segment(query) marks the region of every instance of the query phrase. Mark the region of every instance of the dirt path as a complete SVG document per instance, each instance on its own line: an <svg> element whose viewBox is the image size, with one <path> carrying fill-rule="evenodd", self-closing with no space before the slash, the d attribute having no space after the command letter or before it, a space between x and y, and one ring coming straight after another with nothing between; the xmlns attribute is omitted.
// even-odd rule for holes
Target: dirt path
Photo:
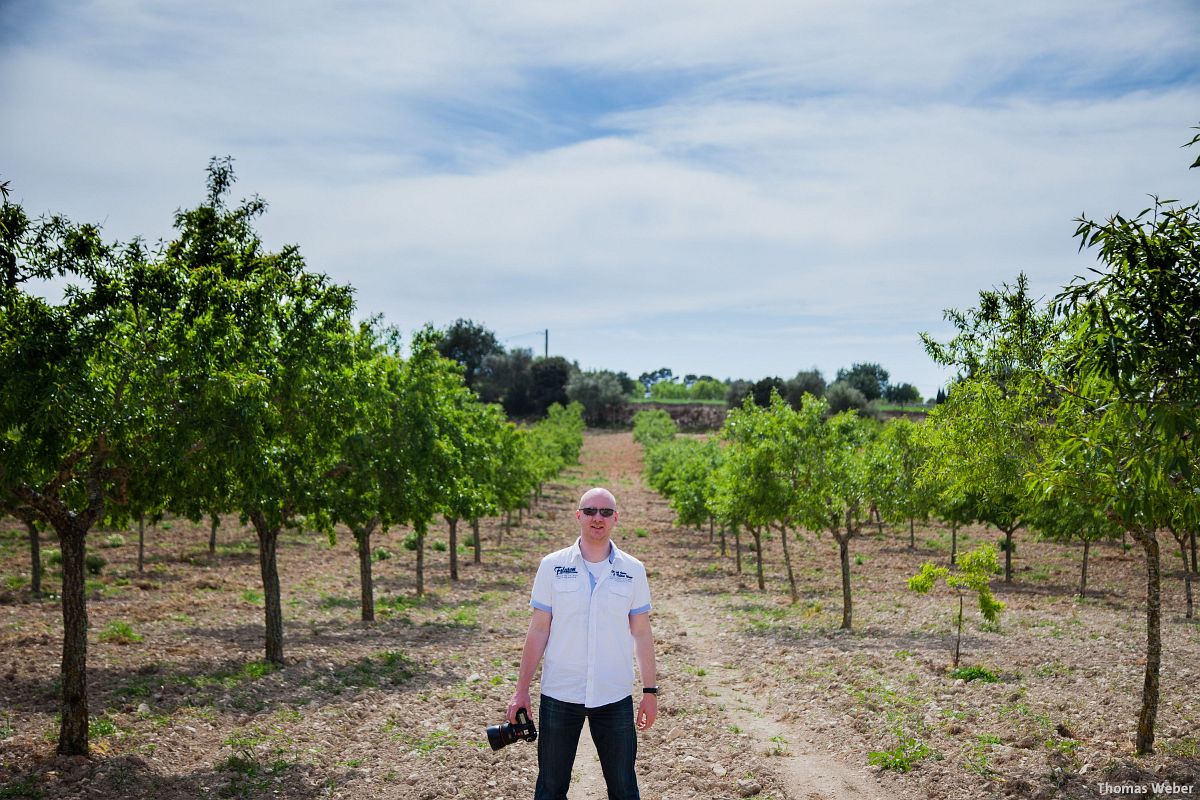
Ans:
<svg viewBox="0 0 1200 800"><path fill-rule="evenodd" d="M792 796L806 800L844 800L884 798L866 771L853 769L819 752L815 743L820 737L812 731L779 718L780 707L756 692L741 667L735 662L712 661L708 667L717 675L710 685L714 704L725 718L748 736L755 750L772 753L783 783ZM689 627L691 638L700 652L717 653L720 634L711 616L705 614L700 623Z"/></svg>

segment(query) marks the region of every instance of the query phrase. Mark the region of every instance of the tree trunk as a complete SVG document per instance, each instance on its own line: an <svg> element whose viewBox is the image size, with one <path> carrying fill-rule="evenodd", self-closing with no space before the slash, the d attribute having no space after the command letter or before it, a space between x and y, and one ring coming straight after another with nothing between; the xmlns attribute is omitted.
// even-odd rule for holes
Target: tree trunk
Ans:
<svg viewBox="0 0 1200 800"><path fill-rule="evenodd" d="M259 541L260 570L264 593L265 633L265 653L267 661L278 666L284 666L283 645L283 631L280 584L277 563L277 554L279 527L269 527L261 512L253 512L251 516Z"/></svg>
<svg viewBox="0 0 1200 800"><path fill-rule="evenodd" d="M138 516L138 549L137 570L139 574L144 574L144 542L145 538L144 531L144 512L140 512Z"/></svg>
<svg viewBox="0 0 1200 800"><path fill-rule="evenodd" d="M425 533L424 525L417 529L416 572L416 593L419 598L424 595L424 555Z"/></svg>
<svg viewBox="0 0 1200 800"><path fill-rule="evenodd" d="M1142 705L1138 721L1135 749L1137 755L1153 754L1154 732L1160 692L1161 640L1160 549L1154 530L1132 532L1136 540L1142 544L1145 553L1147 576L1147 640Z"/></svg>
<svg viewBox="0 0 1200 800"><path fill-rule="evenodd" d="M740 536L740 525L734 523L733 530L735 540L736 558L736 573L740 575L742 572L742 550Z"/></svg>
<svg viewBox="0 0 1200 800"><path fill-rule="evenodd" d="M215 560L217 539L217 531L219 523L219 515L215 513L211 513L210 519L209 556L210 561Z"/></svg>
<svg viewBox="0 0 1200 800"><path fill-rule="evenodd" d="M371 550L371 537L378 520L372 520L365 527L353 530L356 541L359 562L360 576L361 617L363 622L370 622L375 620L375 615Z"/></svg>
<svg viewBox="0 0 1200 800"><path fill-rule="evenodd" d="M910 527L910 536L909 549L915 549L915 537L914 520L911 516L909 519Z"/></svg>
<svg viewBox="0 0 1200 800"><path fill-rule="evenodd" d="M1004 583L1012 583L1012 563L1013 541L1013 534L1014 530L1005 530L1005 560Z"/></svg>
<svg viewBox="0 0 1200 800"><path fill-rule="evenodd" d="M1185 587L1186 609L1185 619L1192 619L1194 607L1193 600L1192 575L1189 566L1187 547L1187 534L1182 532L1177 532L1173 526L1168 528L1179 545L1183 568Z"/></svg>
<svg viewBox="0 0 1200 800"><path fill-rule="evenodd" d="M714 521L712 517L709 517L709 528L710 538L709 540L710 546L715 540Z"/></svg>
<svg viewBox="0 0 1200 800"><path fill-rule="evenodd" d="M953 660L953 667L957 669L960 662L960 652L964 605L963 593L959 592L959 600L957 620L957 631L955 648Z"/></svg>
<svg viewBox="0 0 1200 800"><path fill-rule="evenodd" d="M27 519L25 522L29 536L31 563L31 592L34 597L40 597L42 593L42 566L40 558L40 535L36 524L33 519Z"/></svg>
<svg viewBox="0 0 1200 800"><path fill-rule="evenodd" d="M765 584L763 564L763 556L762 533L761 529L757 527L752 527L751 530L756 546L756 556L757 584L760 591L765 591Z"/></svg>
<svg viewBox="0 0 1200 800"><path fill-rule="evenodd" d="M473 538L474 550L473 562L476 564L481 564L481 541L479 519L474 517L471 521L471 525Z"/></svg>
<svg viewBox="0 0 1200 800"><path fill-rule="evenodd" d="M851 534L847 533L843 536L834 531L833 534L838 543L841 568L843 603L843 612L841 629L850 630L852 625L852 601L850 579L849 539Z"/></svg>
<svg viewBox="0 0 1200 800"><path fill-rule="evenodd" d="M89 750L88 733L88 707L86 666L88 621L85 591L85 548L86 528L73 516L60 528L56 527L60 540L62 559L62 603L64 630L61 676L62 691L60 708L61 718L57 752L62 755L87 755Z"/></svg>
<svg viewBox="0 0 1200 800"><path fill-rule="evenodd" d="M723 524L720 530L720 554L722 558L727 557L726 526Z"/></svg>
<svg viewBox="0 0 1200 800"><path fill-rule="evenodd" d="M1200 574L1200 569L1198 569L1197 558L1197 534L1195 529L1189 531L1191 552L1191 571L1195 574Z"/></svg>
<svg viewBox="0 0 1200 800"><path fill-rule="evenodd" d="M502 546L504 535L510 531L512 523L512 511L506 509L503 522L497 533L496 546L498 547Z"/></svg>
<svg viewBox="0 0 1200 800"><path fill-rule="evenodd" d="M1086 596L1086 591L1088 572L1090 543L1090 539L1084 538L1083 542L1084 546L1082 564L1080 585L1078 594L1081 598Z"/></svg>
<svg viewBox="0 0 1200 800"><path fill-rule="evenodd" d="M874 515L877 524L878 534L881 539L884 535L884 528L881 515L876 505L872 505L870 510L872 515Z"/></svg>
<svg viewBox="0 0 1200 800"><path fill-rule="evenodd" d="M458 518L452 518L447 516L445 518L449 528L450 578L453 582L459 580L457 552L457 530Z"/></svg>
<svg viewBox="0 0 1200 800"><path fill-rule="evenodd" d="M950 558L950 565L953 566L956 564L957 540L958 523L956 522L951 524L952 530L952 548Z"/></svg>
<svg viewBox="0 0 1200 800"><path fill-rule="evenodd" d="M794 606L798 601L798 593L791 562L788 544L788 531L786 526L780 526L779 529L782 541L785 564L788 579L791 602Z"/></svg>

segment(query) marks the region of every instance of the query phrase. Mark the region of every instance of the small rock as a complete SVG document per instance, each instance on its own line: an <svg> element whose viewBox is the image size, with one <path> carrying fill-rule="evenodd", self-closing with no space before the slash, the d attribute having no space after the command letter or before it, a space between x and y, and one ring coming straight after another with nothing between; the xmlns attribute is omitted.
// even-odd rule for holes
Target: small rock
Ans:
<svg viewBox="0 0 1200 800"><path fill-rule="evenodd" d="M739 794L743 797L751 797L757 795L762 792L762 786L758 782L751 780L738 780L738 788Z"/></svg>
<svg viewBox="0 0 1200 800"><path fill-rule="evenodd" d="M150 708L147 703L143 702L138 705L136 710L138 714L146 715L150 713Z"/></svg>
<svg viewBox="0 0 1200 800"><path fill-rule="evenodd" d="M719 777L723 777L727 774L727 770L721 764L713 765L711 769L713 773Z"/></svg>

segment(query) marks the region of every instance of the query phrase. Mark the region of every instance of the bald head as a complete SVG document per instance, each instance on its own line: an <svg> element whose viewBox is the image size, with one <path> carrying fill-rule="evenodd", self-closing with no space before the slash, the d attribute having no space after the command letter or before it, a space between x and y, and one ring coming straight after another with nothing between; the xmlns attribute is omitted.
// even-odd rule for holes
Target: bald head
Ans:
<svg viewBox="0 0 1200 800"><path fill-rule="evenodd" d="M579 502L579 508L591 506L617 508L615 497L607 489L600 487L596 487L589 490L583 494Z"/></svg>

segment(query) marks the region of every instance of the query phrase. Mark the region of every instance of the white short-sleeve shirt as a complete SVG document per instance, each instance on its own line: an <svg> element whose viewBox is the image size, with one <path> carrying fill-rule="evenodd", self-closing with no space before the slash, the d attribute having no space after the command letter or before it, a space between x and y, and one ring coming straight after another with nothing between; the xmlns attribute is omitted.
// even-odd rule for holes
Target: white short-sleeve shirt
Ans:
<svg viewBox="0 0 1200 800"><path fill-rule="evenodd" d="M633 639L629 626L629 617L651 611L650 591L643 563L610 543L609 565L597 581L588 570L577 540L573 545L542 558L533 587L530 606L552 613L552 621L541 674L541 693L563 702L580 703L590 708L610 704L630 695L633 687Z"/></svg>

